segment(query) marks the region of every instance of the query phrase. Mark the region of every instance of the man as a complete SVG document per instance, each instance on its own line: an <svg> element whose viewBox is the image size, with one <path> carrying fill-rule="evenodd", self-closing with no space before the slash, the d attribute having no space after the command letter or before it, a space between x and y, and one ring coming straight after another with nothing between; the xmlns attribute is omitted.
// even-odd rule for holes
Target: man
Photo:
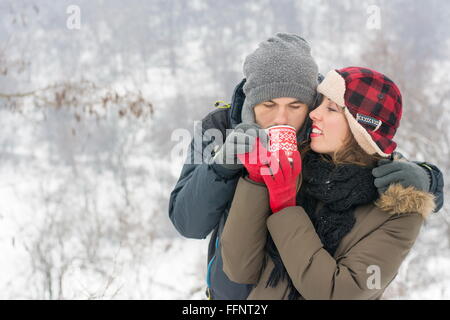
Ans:
<svg viewBox="0 0 450 320"><path fill-rule="evenodd" d="M265 128L279 124L287 124L296 128L298 141L302 142L308 139L310 124L307 116L308 110L312 110L320 99L316 92L319 76L317 66L310 53L310 48L306 41L300 37L292 34L277 33L276 35L261 43L256 51L247 57L244 64L244 78L237 86L234 91L230 108L221 108L210 113L202 120L201 125L195 133L201 136L193 139L179 179L170 197L169 216L176 229L187 238L204 239L212 232L208 252L207 287L207 296L211 299L246 299L253 286L231 282L224 273L219 240L225 223L239 177L246 172L236 155L250 152L255 144L256 130L246 130L250 128ZM374 169L375 184L381 194L392 183L399 182L406 186L411 186L436 194L436 212L443 206L443 179L440 170L431 164L394 161L384 161L382 165ZM219 129L226 141L215 141L212 135L208 134L209 129ZM211 144L218 146L210 152L206 152L206 160L201 163L194 163L194 158L203 159L204 153ZM230 134L226 129L234 129Z"/></svg>

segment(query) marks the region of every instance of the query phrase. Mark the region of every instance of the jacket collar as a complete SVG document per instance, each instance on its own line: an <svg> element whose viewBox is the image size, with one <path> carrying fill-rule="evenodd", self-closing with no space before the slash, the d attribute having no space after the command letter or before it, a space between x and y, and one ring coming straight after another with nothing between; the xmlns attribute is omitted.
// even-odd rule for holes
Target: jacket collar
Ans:
<svg viewBox="0 0 450 320"><path fill-rule="evenodd" d="M243 92L243 87L246 81L245 77L235 88L233 93L231 105L230 119L231 127L234 128L239 124L242 122L241 117L242 108L244 103L245 97L244 90Z"/></svg>

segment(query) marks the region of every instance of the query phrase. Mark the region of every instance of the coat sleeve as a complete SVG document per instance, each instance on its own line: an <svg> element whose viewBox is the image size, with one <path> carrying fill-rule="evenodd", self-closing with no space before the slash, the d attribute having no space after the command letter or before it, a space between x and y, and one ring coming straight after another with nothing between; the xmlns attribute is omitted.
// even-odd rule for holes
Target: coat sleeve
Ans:
<svg viewBox="0 0 450 320"><path fill-rule="evenodd" d="M230 280L238 283L247 284L256 284L258 280L265 254L264 248L266 243L267 231L266 221L270 213L267 188L263 184L259 184L251 181L246 178L241 178L238 183L235 194L227 220L222 234L221 243L221 250L223 261L223 270Z"/></svg>
<svg viewBox="0 0 450 320"><path fill-rule="evenodd" d="M444 184L444 179L442 173L438 167L430 163L426 162L412 161L414 163L420 166L424 170L425 170L429 178L430 186L429 190L426 192L432 193L434 196L435 207L433 212L437 212L443 207L444 199L444 190L443 192ZM396 151L392 154L394 158L399 159L405 158L400 152Z"/></svg>
<svg viewBox="0 0 450 320"><path fill-rule="evenodd" d="M432 164L424 162L420 163L421 162L415 162L419 165L427 172L430 178L430 188L429 192L435 196L435 204L436 206L434 212L438 212L442 208L444 201L444 190L443 192L444 184L444 180L442 172L440 171L438 167Z"/></svg>
<svg viewBox="0 0 450 320"><path fill-rule="evenodd" d="M212 121L208 119L203 119L202 123L195 130L194 135L199 135L192 140L189 147L187 157L178 181L170 195L169 206L169 217L173 224L180 234L188 238L203 239L211 232L218 223L222 214L232 201L237 182L242 171L230 170L211 162L212 155L208 153L204 150L212 145L212 139L208 139L207 135L203 136L204 131L209 128L205 125L205 121L210 127Z"/></svg>
<svg viewBox="0 0 450 320"><path fill-rule="evenodd" d="M420 214L412 213L394 215L378 228L351 248L344 256L339 256L337 260L324 249L320 239L304 209L298 206L287 208L271 216L267 221L268 229L279 251L284 265L296 288L305 299L372 299L379 295L395 277L402 262L413 245L422 225L423 219ZM380 277L377 283L378 273Z"/></svg>

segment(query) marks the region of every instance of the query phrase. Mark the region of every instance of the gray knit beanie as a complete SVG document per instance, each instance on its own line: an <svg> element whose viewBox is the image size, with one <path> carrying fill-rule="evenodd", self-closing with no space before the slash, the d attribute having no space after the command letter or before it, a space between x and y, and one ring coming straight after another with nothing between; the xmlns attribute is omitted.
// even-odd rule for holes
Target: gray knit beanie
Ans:
<svg viewBox="0 0 450 320"><path fill-rule="evenodd" d="M288 97L295 98L309 106L314 102L318 80L318 67L310 53L310 48L307 42L296 34L278 33L273 37L260 43L258 48L252 53L246 57L243 68L244 75L246 79L243 89L246 96L242 110L242 122L250 122L255 123L255 116L253 110L254 106L262 102L273 99L283 97Z"/></svg>

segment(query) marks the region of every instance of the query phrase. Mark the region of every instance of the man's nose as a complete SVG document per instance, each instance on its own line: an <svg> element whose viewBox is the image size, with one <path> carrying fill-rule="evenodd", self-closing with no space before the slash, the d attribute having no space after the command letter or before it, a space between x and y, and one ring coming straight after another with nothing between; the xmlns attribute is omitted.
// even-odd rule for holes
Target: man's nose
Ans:
<svg viewBox="0 0 450 320"><path fill-rule="evenodd" d="M286 108L279 107L274 120L274 125L286 125L288 120L287 112Z"/></svg>

